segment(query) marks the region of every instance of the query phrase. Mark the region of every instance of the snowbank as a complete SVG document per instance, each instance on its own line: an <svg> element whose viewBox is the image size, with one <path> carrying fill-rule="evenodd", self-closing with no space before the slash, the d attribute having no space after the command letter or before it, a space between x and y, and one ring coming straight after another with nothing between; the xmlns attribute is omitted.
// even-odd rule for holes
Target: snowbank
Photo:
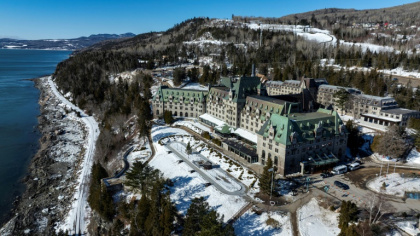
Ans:
<svg viewBox="0 0 420 236"><path fill-rule="evenodd" d="M289 214L283 214L278 212L274 212L268 213L265 212L259 215L249 210L239 218L233 225L236 235L240 236L251 235L258 235L287 236L292 235L292 231L291 227L290 216ZM279 227L275 228L266 224L266 222L269 217L275 220L279 223Z"/></svg>
<svg viewBox="0 0 420 236"><path fill-rule="evenodd" d="M393 173L386 176L381 176L374 179L372 181L368 182L367 187L374 191L379 192L390 195L394 195L399 197L403 197L406 192L420 192L420 178L402 178L399 173ZM384 182L386 185L386 189L381 189Z"/></svg>
<svg viewBox="0 0 420 236"><path fill-rule="evenodd" d="M420 234L420 231L418 227L416 227L416 224L418 224L418 221L414 221L414 220L412 221L408 221L398 222L396 223L397 227L401 229L410 235L414 235L413 236Z"/></svg>
<svg viewBox="0 0 420 236"><path fill-rule="evenodd" d="M197 90L208 91L208 87L206 86L204 86L198 83L189 83L183 87L181 88L184 89L192 89Z"/></svg>
<svg viewBox="0 0 420 236"><path fill-rule="evenodd" d="M326 236L334 236L339 234L340 230L338 227L338 213L332 212L323 208L319 206L318 202L314 197L310 202L300 208L297 215L300 235L305 236L319 235Z"/></svg>
<svg viewBox="0 0 420 236"><path fill-rule="evenodd" d="M411 152L408 154L407 159L407 163L409 164L413 164L420 165L420 153L415 149L417 148L413 148Z"/></svg>

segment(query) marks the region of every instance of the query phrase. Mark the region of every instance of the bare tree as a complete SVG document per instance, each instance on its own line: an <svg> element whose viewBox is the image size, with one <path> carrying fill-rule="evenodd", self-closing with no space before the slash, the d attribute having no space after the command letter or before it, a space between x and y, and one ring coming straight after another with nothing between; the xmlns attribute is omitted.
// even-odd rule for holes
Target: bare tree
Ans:
<svg viewBox="0 0 420 236"><path fill-rule="evenodd" d="M369 216L369 225L372 225L378 223L384 214L389 213L395 211L395 209L387 200L385 196L386 195L373 193L369 194L366 198L367 202L366 211L368 212Z"/></svg>
<svg viewBox="0 0 420 236"><path fill-rule="evenodd" d="M386 132L379 136L377 137L379 138L373 147L373 151L377 152L382 155L391 156L389 157L397 158L399 157L406 151L407 147L404 136L404 133L401 132L399 126L390 126L387 132Z"/></svg>

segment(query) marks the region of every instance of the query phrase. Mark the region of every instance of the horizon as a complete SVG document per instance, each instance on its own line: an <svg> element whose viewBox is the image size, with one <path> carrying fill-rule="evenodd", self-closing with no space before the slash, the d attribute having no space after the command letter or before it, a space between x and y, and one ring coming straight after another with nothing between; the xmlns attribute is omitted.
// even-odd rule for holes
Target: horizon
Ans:
<svg viewBox="0 0 420 236"><path fill-rule="evenodd" d="M298 3L264 0L257 3L248 0L242 1L235 0L226 2L218 0L209 2L183 0L175 2L166 0L158 2L127 0L116 3L111 0L71 1L62 1L52 2L43 0L36 2L25 0L17 2L12 0L5 0L0 11L0 21L9 23L0 26L0 38L8 38L22 40L61 39L69 39L98 34L116 34L133 33L137 35L143 33L164 31L183 21L196 17L203 17L223 19L231 19L232 15L238 16L273 17L277 18L292 14L296 14L328 8L352 9L361 10L385 8L412 3L419 1L402 0L396 1L389 0L370 2L359 0L348 2L338 2L330 0L321 0L317 1L303 0Z"/></svg>

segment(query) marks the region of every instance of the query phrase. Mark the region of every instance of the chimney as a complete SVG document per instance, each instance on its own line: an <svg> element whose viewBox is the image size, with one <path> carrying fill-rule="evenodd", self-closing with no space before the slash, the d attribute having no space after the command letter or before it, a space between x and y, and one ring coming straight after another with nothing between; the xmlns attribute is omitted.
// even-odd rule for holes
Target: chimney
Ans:
<svg viewBox="0 0 420 236"><path fill-rule="evenodd" d="M255 64L252 64L252 72L251 77L255 77Z"/></svg>

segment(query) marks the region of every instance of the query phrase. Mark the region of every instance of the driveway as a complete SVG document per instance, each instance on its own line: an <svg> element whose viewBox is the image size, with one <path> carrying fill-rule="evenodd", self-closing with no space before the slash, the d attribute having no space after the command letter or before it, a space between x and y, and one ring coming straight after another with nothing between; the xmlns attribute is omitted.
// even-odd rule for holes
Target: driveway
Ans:
<svg viewBox="0 0 420 236"><path fill-rule="evenodd" d="M213 185L221 192L228 195L233 195L244 196L246 193L246 188L244 184L232 177L231 179L240 186L240 189L236 191L230 191L221 186L217 181L210 177L208 173L190 161L186 153L179 151L176 147L177 145L181 145L185 147L187 146L186 144L179 142L171 142L165 145L166 147L180 158L194 170L201 175L202 178ZM200 157L202 159L206 161L210 161L207 158L193 150L192 151L192 155L196 155ZM218 170L226 173L225 171L220 168L217 168Z"/></svg>

